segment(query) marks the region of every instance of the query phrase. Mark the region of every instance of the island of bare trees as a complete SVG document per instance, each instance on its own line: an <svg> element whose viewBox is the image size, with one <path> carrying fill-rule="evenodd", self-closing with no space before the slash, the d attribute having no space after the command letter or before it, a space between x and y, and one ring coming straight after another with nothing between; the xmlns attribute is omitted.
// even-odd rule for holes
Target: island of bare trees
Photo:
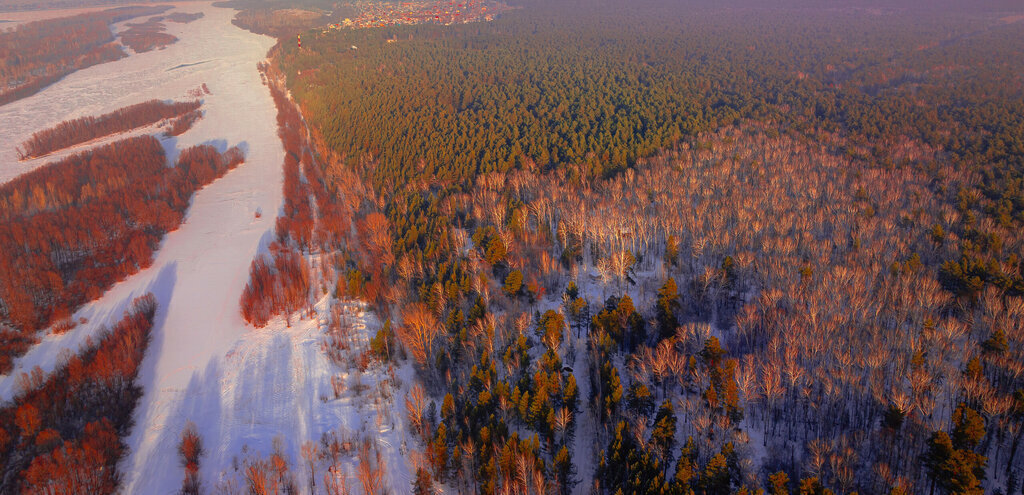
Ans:
<svg viewBox="0 0 1024 495"><path fill-rule="evenodd" d="M159 100L152 100L133 105L99 116L88 116L61 122L50 128L38 131L18 147L18 154L23 159L40 157L64 149L99 138L139 128L169 119L174 119L171 129L177 135L183 133L199 115L198 110L201 105L199 100L180 102L167 102Z"/></svg>
<svg viewBox="0 0 1024 495"><path fill-rule="evenodd" d="M165 32L164 17L157 16L140 23L127 23L128 29L120 33L120 39L123 44L138 53L147 52L159 48L163 48L174 43L178 40L175 36Z"/></svg>

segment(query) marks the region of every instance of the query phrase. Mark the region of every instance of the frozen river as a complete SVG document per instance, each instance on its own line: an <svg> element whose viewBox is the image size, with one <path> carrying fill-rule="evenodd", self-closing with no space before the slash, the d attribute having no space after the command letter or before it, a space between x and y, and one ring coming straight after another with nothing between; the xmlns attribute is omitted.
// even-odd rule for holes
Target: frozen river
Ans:
<svg viewBox="0 0 1024 495"><path fill-rule="evenodd" d="M168 31L180 39L169 47L78 71L33 96L0 108L0 183L43 164L55 157L19 162L14 147L36 131L66 119L104 113L154 98L180 100L205 83L212 93L203 97L204 118L180 137L163 140L171 157L186 146L208 142L222 149L237 145L246 152L246 162L196 193L183 225L165 237L152 266L126 279L74 314L90 321L61 336L49 335L15 363L14 373L0 377L0 401L14 394L18 374L38 365L49 373L64 352L75 352L85 340L119 318L133 298L152 291L159 303L151 342L141 366L139 382L145 391L134 413L135 425L126 441L129 450L119 466L124 494L178 494L184 474L176 453L185 422L195 422L205 450L199 466L203 493L244 491L244 476L237 471L249 456L266 456L276 439L291 463L299 488L308 486L308 470L302 470L301 445L331 430L373 439L386 460L387 483L399 493L409 488L411 477L402 402L414 380L410 365L397 370L402 384L392 400L370 393L389 377L382 369L361 371L340 367L327 358L321 347L329 299L325 295L316 305L316 318L273 319L267 328L253 329L240 318L239 301L252 259L273 239L275 219L282 203L282 167L284 152L276 128L276 109L256 67L275 41L237 28L230 22L236 12L206 3L176 4L176 12L204 12L204 17L188 24L166 23ZM381 322L355 302L349 319L358 341L365 343ZM332 378L356 385L340 395L332 390ZM354 478L351 460L340 476Z"/></svg>
<svg viewBox="0 0 1024 495"><path fill-rule="evenodd" d="M48 160L18 162L14 147L34 132L70 118L107 112L150 99L187 99L189 91L206 84L212 94L203 97L205 115L189 132L163 142L171 154L193 144L210 143L222 149L237 145L246 152L246 162L197 193L183 225L165 237L152 266L126 279L76 313L90 322L60 336L49 335L17 362L15 372L0 378L0 400L12 396L17 374L36 365L50 372L63 349L73 350L107 323L115 322L132 298L152 290L159 302L156 327L139 376L145 393L134 415L136 423L128 440L129 452L121 464L125 493L173 493L182 480L175 450L184 420L195 420L208 448L202 472L212 478L239 446L238 433L221 425L226 420L219 397L234 386L210 375L230 351L252 334L239 315L238 303L253 258L272 234L275 218L281 204L283 150L276 128L276 109L256 67L276 41L238 28L230 23L236 11L214 7L208 3L177 4L175 11L205 13L201 19L185 24L166 22L167 31L180 39L168 47L78 71L33 96L0 108L0 183L43 164ZM250 370L250 379L260 373Z"/></svg>

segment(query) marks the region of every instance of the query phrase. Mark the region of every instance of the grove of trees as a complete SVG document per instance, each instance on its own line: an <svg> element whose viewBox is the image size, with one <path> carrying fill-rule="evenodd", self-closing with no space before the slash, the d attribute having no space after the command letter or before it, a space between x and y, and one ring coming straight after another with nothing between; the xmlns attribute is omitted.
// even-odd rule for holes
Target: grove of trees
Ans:
<svg viewBox="0 0 1024 495"><path fill-rule="evenodd" d="M121 43L138 53L147 52L159 48L163 48L178 41L176 37L164 31L163 17L157 16L140 23L127 23L127 29L119 34Z"/></svg>
<svg viewBox="0 0 1024 495"><path fill-rule="evenodd" d="M115 493L119 482L116 467L126 448L122 440L130 431L132 412L143 391L134 382L148 343L157 305L154 296L148 294L135 300L121 320L94 341L89 340L78 353L61 362L53 372L45 375L38 367L20 377L21 391L11 402L0 405L0 490L4 493L49 493L60 494L83 493L106 494Z"/></svg>
<svg viewBox="0 0 1024 495"><path fill-rule="evenodd" d="M1024 405L1024 264L1024 195L1022 25L983 10L975 17L923 11L720 9L690 2L534 2L491 23L304 33L302 50L286 39L273 58L309 123L312 154L298 181L342 205L353 230L317 219L316 209L296 206L295 239L320 239L329 225L337 242L308 245L334 255L338 295L364 297L395 324L376 338L384 348L394 337L412 359L425 389L406 403L425 469L416 472L416 489L436 483L476 493L566 493L582 483L599 493L919 493L1019 493L1024 460L1019 452ZM384 351L377 358L395 360L402 354Z"/></svg>
<svg viewBox="0 0 1024 495"><path fill-rule="evenodd" d="M332 290L324 350L336 364L357 368L413 366L418 381L403 397L415 477L409 488L420 494L438 486L465 493L891 493L1022 493L1024 420L1024 195L1024 83L1024 24L982 8L969 16L934 10L784 9L711 6L696 2L561 1L524 3L493 23L303 32L302 50L294 44L294 24L262 69L278 108L278 124L285 149L283 206L270 254L256 258L240 310L255 325L302 309ZM327 436L302 450L314 491L349 493L338 457L358 456L358 491L380 493L386 463L372 440ZM255 493L297 490L289 462L277 449L269 458L250 457L234 473ZM364 299L385 323L357 359L342 299ZM247 13L238 22L268 31L271 13ZM335 399L346 393L347 381L331 379Z"/></svg>
<svg viewBox="0 0 1024 495"><path fill-rule="evenodd" d="M200 145L183 150L173 167L169 167L161 143L151 135L127 139L74 155L31 171L0 186L0 323L7 328L4 334L14 337L3 340L0 352L0 373L9 370L13 358L26 350L25 341L37 331L71 315L80 305L96 298L116 282L148 266L163 235L179 226L194 192L240 164L244 158L240 150L233 148L222 154L210 145Z"/></svg>
<svg viewBox="0 0 1024 495"><path fill-rule="evenodd" d="M38 131L17 148L21 159L38 157L102 137L134 129L169 119L175 119L174 132L178 135L187 130L186 121L178 124L177 117L189 115L196 115L201 104L199 100L184 102L166 102L159 100L152 100L126 107L97 117L89 116L61 122L50 128ZM193 120L198 117L189 117Z"/></svg>

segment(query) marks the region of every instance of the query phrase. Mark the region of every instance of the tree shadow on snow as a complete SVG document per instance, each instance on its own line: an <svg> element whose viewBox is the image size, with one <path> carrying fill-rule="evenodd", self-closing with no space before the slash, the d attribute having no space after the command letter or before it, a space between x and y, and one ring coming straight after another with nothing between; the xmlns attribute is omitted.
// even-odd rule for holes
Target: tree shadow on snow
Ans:
<svg viewBox="0 0 1024 495"><path fill-rule="evenodd" d="M178 391L173 398L160 402L144 400L136 417L143 419L143 423L151 424L150 431L133 431L129 445L137 446L147 442L152 448L143 454L148 457L136 461L136 466L123 465L121 472L128 473L134 471L135 486L125 487L139 493L158 488L164 489L179 485L184 476L184 471L177 457L168 458L166 452L176 453L187 421L193 422L202 441L204 452L200 459L201 481L206 491L210 489L215 479L206 468L214 465L223 455L219 440L221 436L221 398L219 393L222 371L218 359L211 359L204 369L194 371L185 389ZM156 434L156 439L151 441L145 437Z"/></svg>
<svg viewBox="0 0 1024 495"><path fill-rule="evenodd" d="M224 139L214 139L208 140L199 144L210 146L216 149L220 153L224 153L228 148L228 142Z"/></svg>
<svg viewBox="0 0 1024 495"><path fill-rule="evenodd" d="M284 435L286 451L297 452L297 443L302 441L285 434L293 432L294 428L285 428L299 420L294 398L291 339L285 334L271 334L261 341L259 351L247 353L240 365L239 381L234 390L234 410L228 412L231 416L236 452L245 445L265 454L270 452L273 438Z"/></svg>
<svg viewBox="0 0 1024 495"><path fill-rule="evenodd" d="M256 256L268 253L270 244L277 240L277 235L275 229L271 228L263 233L260 238L258 246Z"/></svg>
<svg viewBox="0 0 1024 495"><path fill-rule="evenodd" d="M127 472L135 471L136 485L125 488L139 492L149 488L165 489L179 485L185 474L177 458L168 459L166 453L176 453L185 426L189 420L195 424L204 448L200 463L200 479L204 492L211 491L222 476L229 478L240 475L234 470L243 468L247 453L264 457L271 453L274 438L282 437L284 451L293 463L299 460L298 452L303 439L295 436L306 418L301 418L303 407L297 407L293 379L291 342L288 336L278 334L250 343L255 347L234 350L226 356L211 359L202 371L195 370L186 388L160 404L143 401L152 410L139 410L136 417L149 419L151 431L133 431L132 435L158 434L145 458L136 462L136 466L124 466ZM150 441L142 437L128 445L138 445Z"/></svg>
<svg viewBox="0 0 1024 495"><path fill-rule="evenodd" d="M173 136L161 136L159 140L163 148L167 162L167 166L171 167L175 166L177 159L180 154L177 146L178 142L178 138Z"/></svg>

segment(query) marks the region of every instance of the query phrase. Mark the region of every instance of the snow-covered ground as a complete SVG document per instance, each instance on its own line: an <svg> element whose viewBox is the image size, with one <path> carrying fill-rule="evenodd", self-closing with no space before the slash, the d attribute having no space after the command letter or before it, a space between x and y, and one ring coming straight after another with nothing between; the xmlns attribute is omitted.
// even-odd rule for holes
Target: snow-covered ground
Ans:
<svg viewBox="0 0 1024 495"><path fill-rule="evenodd" d="M399 494L410 488L413 474L406 455L412 441L405 428L404 400L414 380L411 364L392 371L377 363L360 372L356 362L381 324L360 302L335 303L326 295L315 305L316 317L301 320L293 315L290 327L281 317L237 340L222 358L209 360L206 369L195 371L187 387L165 391L166 402L158 406L155 414L162 415L147 434L153 454L141 460L141 464L123 466L135 483L129 486L131 493L173 493L181 484L182 469L165 461L173 456L185 420L196 422L207 450L201 462L201 478L207 491L245 486L245 467L249 456L266 458L278 440L292 464L292 473L300 493L308 493L308 470L300 454L303 442L318 444L323 434L334 432L338 438L356 445L367 439L379 450L385 462L385 484ZM350 332L349 349L341 353L349 364L339 367L324 353L325 333L332 303L341 305ZM357 456L354 451L343 454L339 468L347 486L357 486ZM322 492L328 464L323 460L316 462L316 493ZM344 383L342 392L336 395L332 380Z"/></svg>
<svg viewBox="0 0 1024 495"><path fill-rule="evenodd" d="M237 313L238 297L247 277L248 263L270 233L281 201L283 149L276 133L276 110L255 66L263 59L274 40L238 29L229 23L235 11L215 8L208 4L191 4L184 12L204 11L205 17L188 24L168 23L168 30L182 39L167 48L84 69L73 74L33 96L0 108L0 178L4 181L47 162L43 160L18 162L13 147L33 132L69 118L100 114L153 98L185 98L188 92L206 82L212 93L204 97L205 116L181 137L163 140L171 156L184 147L207 142L223 149L236 144L246 152L246 163L196 194L183 226L167 235L151 267L133 276L75 314L89 319L89 324L59 337L49 336L16 364L21 367L38 364L48 371L62 348L74 349L92 331L120 315L131 297L150 290L160 297L161 313L172 324L187 323L176 332L196 332L204 338L168 353L187 363L189 355L214 345L221 350L245 331ZM10 398L13 380L0 376L0 399ZM225 327L206 336L199 331ZM153 345L160 346L161 329ZM267 214L255 219L256 210Z"/></svg>

